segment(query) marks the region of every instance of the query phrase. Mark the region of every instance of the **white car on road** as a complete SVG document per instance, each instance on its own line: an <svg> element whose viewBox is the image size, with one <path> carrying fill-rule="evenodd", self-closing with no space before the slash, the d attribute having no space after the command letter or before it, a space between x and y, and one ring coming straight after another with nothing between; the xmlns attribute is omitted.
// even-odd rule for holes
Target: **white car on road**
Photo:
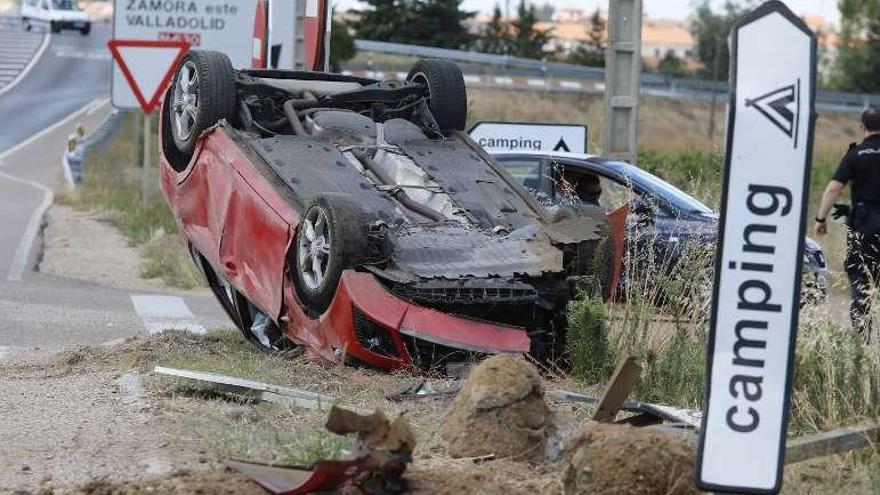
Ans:
<svg viewBox="0 0 880 495"><path fill-rule="evenodd" d="M54 33L60 33L63 29L76 30L83 35L89 35L91 24L87 13L78 7L76 0L23 0L21 8L22 23L27 30L31 30L33 26L38 25L46 26Z"/></svg>

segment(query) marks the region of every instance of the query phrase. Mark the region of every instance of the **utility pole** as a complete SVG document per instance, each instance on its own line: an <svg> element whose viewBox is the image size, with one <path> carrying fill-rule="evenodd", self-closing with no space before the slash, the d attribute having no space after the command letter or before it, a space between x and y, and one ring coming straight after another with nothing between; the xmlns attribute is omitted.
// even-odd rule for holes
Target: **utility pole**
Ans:
<svg viewBox="0 0 880 495"><path fill-rule="evenodd" d="M605 157L636 163L638 154L638 129L641 62L642 0L609 0L608 37L606 52L605 110L603 152Z"/></svg>

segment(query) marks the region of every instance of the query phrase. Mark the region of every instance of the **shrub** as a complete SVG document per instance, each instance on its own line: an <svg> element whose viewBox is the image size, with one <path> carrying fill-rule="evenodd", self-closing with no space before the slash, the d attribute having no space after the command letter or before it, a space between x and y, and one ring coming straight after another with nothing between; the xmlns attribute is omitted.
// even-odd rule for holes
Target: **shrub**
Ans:
<svg viewBox="0 0 880 495"><path fill-rule="evenodd" d="M609 377L613 367L612 356L608 340L608 315L604 304L600 299L593 297L583 297L569 304L568 315L568 327L566 341L567 352L574 376L589 383L597 383Z"/></svg>

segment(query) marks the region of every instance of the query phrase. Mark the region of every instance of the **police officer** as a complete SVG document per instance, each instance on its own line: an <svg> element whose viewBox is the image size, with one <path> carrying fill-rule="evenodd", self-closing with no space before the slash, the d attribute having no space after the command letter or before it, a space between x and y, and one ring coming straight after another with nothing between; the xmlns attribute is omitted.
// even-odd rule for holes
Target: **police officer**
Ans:
<svg viewBox="0 0 880 495"><path fill-rule="evenodd" d="M850 282L852 298L850 314L853 325L866 341L870 337L871 321L870 295L873 287L880 287L880 107L871 107L863 113L861 121L865 139L861 144L854 143L843 158L836 172L824 191L815 221L814 232L820 236L827 234L827 216L834 206L834 217L848 216L847 250L844 264ZM851 207L835 204L844 186L851 184Z"/></svg>

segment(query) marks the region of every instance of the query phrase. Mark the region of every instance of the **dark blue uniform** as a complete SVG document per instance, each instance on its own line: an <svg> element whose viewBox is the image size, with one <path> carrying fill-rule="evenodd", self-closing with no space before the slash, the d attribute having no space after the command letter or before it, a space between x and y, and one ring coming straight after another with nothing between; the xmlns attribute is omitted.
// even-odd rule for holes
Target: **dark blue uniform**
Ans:
<svg viewBox="0 0 880 495"><path fill-rule="evenodd" d="M852 298L850 313L854 328L858 329L864 338L869 338L871 325L870 296L872 287L880 287L880 135L875 134L866 138L861 144L853 144L842 160L833 179L845 184L850 184L852 203L849 220L845 266L851 286Z"/></svg>

